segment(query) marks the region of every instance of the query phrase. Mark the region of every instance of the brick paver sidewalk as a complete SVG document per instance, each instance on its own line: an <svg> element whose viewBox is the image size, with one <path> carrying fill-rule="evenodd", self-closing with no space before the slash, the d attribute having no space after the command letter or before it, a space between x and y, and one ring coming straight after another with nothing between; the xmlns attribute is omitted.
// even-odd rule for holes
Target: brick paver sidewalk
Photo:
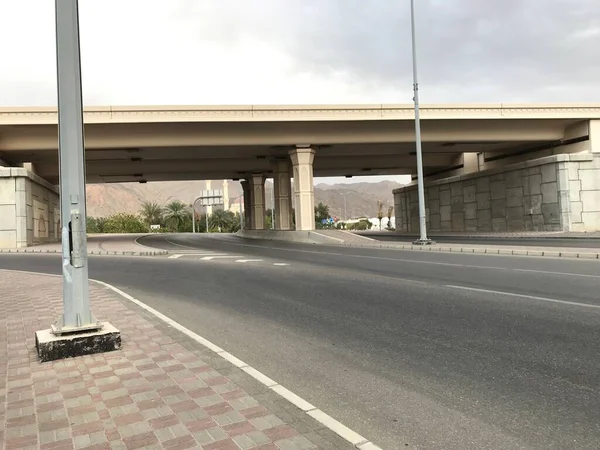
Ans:
<svg viewBox="0 0 600 450"><path fill-rule="evenodd" d="M99 319L108 321L121 330L123 346L119 351L42 364L38 363L33 332L48 327L61 310L61 278L0 270L0 449L82 449L178 449L193 448L216 449L266 449L354 448L348 443L244 372L186 336L107 288L92 283L90 287L93 310Z"/></svg>

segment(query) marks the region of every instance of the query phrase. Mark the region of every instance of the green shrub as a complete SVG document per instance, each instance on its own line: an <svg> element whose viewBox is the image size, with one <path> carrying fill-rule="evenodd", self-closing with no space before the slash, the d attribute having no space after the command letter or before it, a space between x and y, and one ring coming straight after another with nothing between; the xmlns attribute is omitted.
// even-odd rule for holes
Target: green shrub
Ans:
<svg viewBox="0 0 600 450"><path fill-rule="evenodd" d="M148 232L148 227L144 223L140 217L132 214L119 213L107 217L104 222L104 233L143 233Z"/></svg>

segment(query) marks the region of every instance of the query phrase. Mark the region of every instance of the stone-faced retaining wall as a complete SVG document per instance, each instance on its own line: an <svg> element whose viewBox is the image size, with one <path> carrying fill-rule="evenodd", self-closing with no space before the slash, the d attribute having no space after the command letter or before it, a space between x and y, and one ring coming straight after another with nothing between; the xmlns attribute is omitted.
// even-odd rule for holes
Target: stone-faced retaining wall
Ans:
<svg viewBox="0 0 600 450"><path fill-rule="evenodd" d="M426 183L425 193L428 230L434 232L508 232L531 231L600 231L600 154L562 154L519 163L500 168L482 171ZM419 232L417 185L413 185L394 190L396 222L396 229L400 232Z"/></svg>
<svg viewBox="0 0 600 450"><path fill-rule="evenodd" d="M23 168L14 168L0 167L0 248L22 248L30 245L58 241L58 222L60 218L59 209L60 209L58 189L43 179Z"/></svg>

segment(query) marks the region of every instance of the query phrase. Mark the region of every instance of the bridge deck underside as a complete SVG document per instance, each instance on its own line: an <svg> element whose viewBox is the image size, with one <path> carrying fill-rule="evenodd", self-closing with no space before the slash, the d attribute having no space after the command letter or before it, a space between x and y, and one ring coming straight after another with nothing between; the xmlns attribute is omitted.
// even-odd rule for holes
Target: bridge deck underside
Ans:
<svg viewBox="0 0 600 450"><path fill-rule="evenodd" d="M314 173L316 177L329 176L386 175L414 174L416 167L414 124L410 121L386 121L267 122L91 124L86 125L87 183L243 178L252 173L272 174L272 161L287 158L289 150L296 145L309 144L315 147ZM503 154L518 153L550 145L563 139L565 128L577 122L573 120L457 120L423 121L423 147L425 172L430 173L461 166L463 153L479 152ZM33 163L37 174L52 183L58 183L57 131L55 125L0 126L0 159L12 164Z"/></svg>

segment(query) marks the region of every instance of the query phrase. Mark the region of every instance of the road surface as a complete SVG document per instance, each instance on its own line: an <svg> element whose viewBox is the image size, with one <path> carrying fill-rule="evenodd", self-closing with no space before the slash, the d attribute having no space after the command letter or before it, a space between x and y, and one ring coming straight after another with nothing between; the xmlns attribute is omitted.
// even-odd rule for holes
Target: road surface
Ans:
<svg viewBox="0 0 600 450"><path fill-rule="evenodd" d="M242 240L233 236L154 235L140 240L142 244L171 250L171 257L91 257L90 275L122 289L239 357L385 449L596 449L600 447L600 266L596 261L504 256L453 254L317 246ZM51 255L0 255L0 268L59 273L59 258Z"/></svg>

